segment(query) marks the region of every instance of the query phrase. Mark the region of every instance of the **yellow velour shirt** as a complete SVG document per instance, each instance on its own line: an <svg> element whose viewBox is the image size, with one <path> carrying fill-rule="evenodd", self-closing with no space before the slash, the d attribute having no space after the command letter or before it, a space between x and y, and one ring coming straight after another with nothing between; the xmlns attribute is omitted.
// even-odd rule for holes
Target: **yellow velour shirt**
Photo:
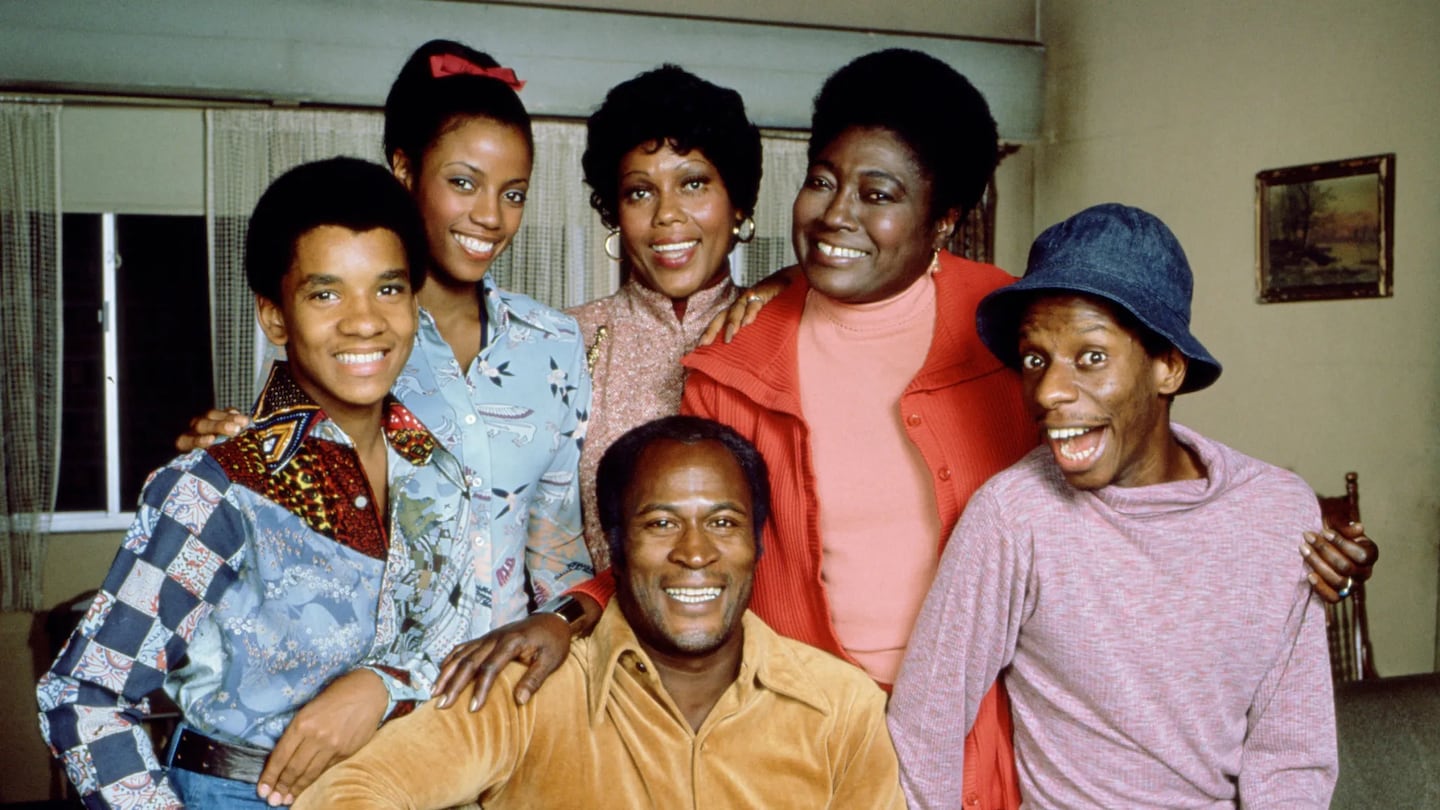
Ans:
<svg viewBox="0 0 1440 810"><path fill-rule="evenodd" d="M513 687L525 668L514 663L500 675L480 712L467 712L468 697L442 712L432 700L409 716L387 723L363 750L331 769L299 797L294 810L322 808L445 808L477 801L487 810L518 808L752 808L762 807L904 809L896 757L884 722L885 695L861 670L824 652L778 635L749 611L743 617L744 642L739 676L721 697L697 733L692 730L668 694L614 600L590 637L574 641L568 659L523 708L513 704Z"/></svg>

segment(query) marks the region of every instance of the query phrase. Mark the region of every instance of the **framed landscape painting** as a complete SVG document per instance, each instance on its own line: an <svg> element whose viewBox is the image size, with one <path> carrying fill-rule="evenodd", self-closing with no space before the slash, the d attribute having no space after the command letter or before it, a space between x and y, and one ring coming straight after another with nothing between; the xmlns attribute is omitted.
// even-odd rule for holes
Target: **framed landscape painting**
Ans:
<svg viewBox="0 0 1440 810"><path fill-rule="evenodd" d="M1256 175L1259 301L1265 302L1392 296L1394 153L1353 159L1261 171Z"/></svg>

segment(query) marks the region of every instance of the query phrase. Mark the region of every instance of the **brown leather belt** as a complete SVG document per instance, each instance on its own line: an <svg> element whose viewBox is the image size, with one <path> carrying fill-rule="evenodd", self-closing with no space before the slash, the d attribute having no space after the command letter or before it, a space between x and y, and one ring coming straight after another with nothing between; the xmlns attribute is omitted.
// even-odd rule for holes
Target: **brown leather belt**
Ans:
<svg viewBox="0 0 1440 810"><path fill-rule="evenodd" d="M258 783L260 775L270 752L262 749L222 742L202 735L188 728L183 728L180 734L170 766L206 775L254 784Z"/></svg>

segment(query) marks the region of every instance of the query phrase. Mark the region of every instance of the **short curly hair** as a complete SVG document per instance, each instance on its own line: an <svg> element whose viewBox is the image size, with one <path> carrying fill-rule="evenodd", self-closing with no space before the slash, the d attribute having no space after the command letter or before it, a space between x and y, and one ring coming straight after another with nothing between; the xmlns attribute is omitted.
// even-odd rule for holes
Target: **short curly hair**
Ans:
<svg viewBox="0 0 1440 810"><path fill-rule="evenodd" d="M248 223L245 245L244 268L251 291L273 302L280 303L283 277L291 271L301 237L323 226L343 227L358 234L381 228L395 233L404 247L412 289L418 291L425 281L429 254L424 226L414 200L389 171L375 163L348 157L339 157L295 166L273 181L260 197Z"/></svg>
<svg viewBox="0 0 1440 810"><path fill-rule="evenodd" d="M762 171L760 130L748 119L740 93L714 84L669 63L614 86L587 123L587 145L582 160L585 181L592 189L590 202L608 228L618 227L619 163L628 152L643 144L664 143L681 154L697 150L717 168L733 206L747 217L754 213Z"/></svg>
<svg viewBox="0 0 1440 810"><path fill-rule="evenodd" d="M998 135L996 125L983 95L963 76L943 61L917 50L889 49L864 54L833 73L825 82L814 101L808 158L812 164L820 153L845 131L855 128L880 128L895 134L913 153L923 174L931 181L930 220L937 220L952 209L962 217L980 201L998 162Z"/></svg>
<svg viewBox="0 0 1440 810"><path fill-rule="evenodd" d="M412 164L422 163L425 152L445 133L473 118L487 118L512 127L522 135L533 158L534 148L531 118L517 94L508 84L493 78L468 74L449 75L435 78L430 62L432 56L457 56L480 68L499 67L499 63L489 55L452 40L436 39L423 44L411 55L393 82L385 101L383 143L385 157L393 166L395 153L402 152Z"/></svg>

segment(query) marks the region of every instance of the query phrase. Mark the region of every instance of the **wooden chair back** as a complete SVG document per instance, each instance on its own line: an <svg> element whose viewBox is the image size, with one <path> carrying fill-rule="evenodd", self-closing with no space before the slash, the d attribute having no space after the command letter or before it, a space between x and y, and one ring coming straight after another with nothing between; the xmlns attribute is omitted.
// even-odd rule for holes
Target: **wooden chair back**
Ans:
<svg viewBox="0 0 1440 810"><path fill-rule="evenodd" d="M1378 677L1373 665L1371 646L1365 609L1365 584L1356 582L1350 596L1338 604L1326 606L1327 630L1334 682L1338 684ZM1346 476L1346 494L1331 497L1317 496L1324 521L1330 528L1337 528L1360 519L1357 472L1348 472Z"/></svg>

